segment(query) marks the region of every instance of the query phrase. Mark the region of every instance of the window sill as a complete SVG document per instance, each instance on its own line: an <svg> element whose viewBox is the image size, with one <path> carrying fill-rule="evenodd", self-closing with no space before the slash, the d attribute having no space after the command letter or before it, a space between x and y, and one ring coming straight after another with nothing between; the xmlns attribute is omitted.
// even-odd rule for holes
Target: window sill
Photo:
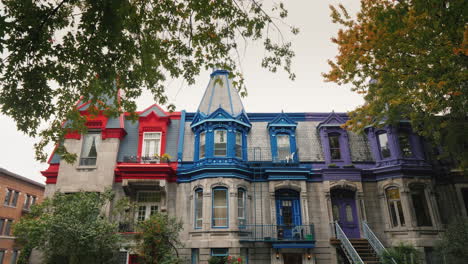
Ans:
<svg viewBox="0 0 468 264"><path fill-rule="evenodd" d="M0 238L5 239L13 239L13 240L17 238L13 236L4 235L0 235Z"/></svg>
<svg viewBox="0 0 468 264"><path fill-rule="evenodd" d="M11 208L18 208L16 206L8 205L4 204L4 207Z"/></svg>
<svg viewBox="0 0 468 264"><path fill-rule="evenodd" d="M81 166L77 166L76 169L76 170L81 171L92 171L97 169L97 166L95 165L90 166L80 165Z"/></svg>

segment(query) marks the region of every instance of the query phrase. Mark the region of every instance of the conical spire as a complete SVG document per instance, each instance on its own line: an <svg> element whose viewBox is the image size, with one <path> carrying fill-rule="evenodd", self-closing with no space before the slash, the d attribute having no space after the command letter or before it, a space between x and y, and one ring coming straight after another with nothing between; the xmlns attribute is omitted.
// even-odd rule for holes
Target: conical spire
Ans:
<svg viewBox="0 0 468 264"><path fill-rule="evenodd" d="M229 80L229 72L225 70L215 70L210 76L210 80L203 97L199 106L198 111L206 115L209 115L221 107L224 110L233 116L236 116L243 112L244 110L240 97L236 89L233 87L231 78Z"/></svg>

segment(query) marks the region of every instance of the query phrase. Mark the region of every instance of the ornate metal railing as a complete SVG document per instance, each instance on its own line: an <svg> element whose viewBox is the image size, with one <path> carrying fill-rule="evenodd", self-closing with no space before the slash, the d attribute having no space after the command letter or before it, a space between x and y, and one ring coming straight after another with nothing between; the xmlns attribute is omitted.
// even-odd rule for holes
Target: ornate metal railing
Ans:
<svg viewBox="0 0 468 264"><path fill-rule="evenodd" d="M139 163L150 164L165 163L169 163L167 162L171 161L166 158L157 156L134 156L130 155L132 156L124 156L123 158L123 162L126 163Z"/></svg>
<svg viewBox="0 0 468 264"><path fill-rule="evenodd" d="M369 243L377 254L381 257L383 253L387 251L386 249L380 241L372 230L371 230L366 221L363 221L362 223L363 237L367 239ZM397 264L395 260L392 257L392 263Z"/></svg>
<svg viewBox="0 0 468 264"><path fill-rule="evenodd" d="M314 225L296 225L292 226L280 225L266 225L246 224L239 226L240 236L240 241L261 241L265 242L272 241L270 242L281 241L306 241L315 242Z"/></svg>
<svg viewBox="0 0 468 264"><path fill-rule="evenodd" d="M339 239L341 243L341 246L348 259L353 263L351 264L364 264L363 260L361 258L341 228L337 222L335 222L335 227L336 235L337 239Z"/></svg>
<svg viewBox="0 0 468 264"><path fill-rule="evenodd" d="M283 156L279 156L275 154L274 157L271 152L271 148L259 147L251 147L246 149L247 153L248 161L255 162L269 162L286 165L290 165L297 164L299 163L299 159L298 150L294 152L287 154L283 154Z"/></svg>

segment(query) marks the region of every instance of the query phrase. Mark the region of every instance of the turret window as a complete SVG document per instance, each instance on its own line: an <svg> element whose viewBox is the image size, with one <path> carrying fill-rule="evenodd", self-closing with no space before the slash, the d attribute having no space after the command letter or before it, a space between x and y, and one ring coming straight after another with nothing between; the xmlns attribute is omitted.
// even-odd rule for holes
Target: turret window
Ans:
<svg viewBox="0 0 468 264"><path fill-rule="evenodd" d="M227 131L225 130L215 130L214 137L214 155L217 156L226 156L227 152Z"/></svg>
<svg viewBox="0 0 468 264"><path fill-rule="evenodd" d="M341 158L340 144L339 139L340 141L340 135L338 134L329 134L328 139L329 137L329 144L330 150L331 160L340 160Z"/></svg>
<svg viewBox="0 0 468 264"><path fill-rule="evenodd" d="M381 157L384 159L385 158L389 158L391 155L389 144L388 136L387 133L381 133L379 134L378 135L378 140Z"/></svg>
<svg viewBox="0 0 468 264"><path fill-rule="evenodd" d="M413 156L412 150L408 133L402 132L400 132L398 137L399 141L399 143L403 158L409 158Z"/></svg>
<svg viewBox="0 0 468 264"><path fill-rule="evenodd" d="M206 137L206 132L201 132L199 138L199 157L200 159L205 158L205 153Z"/></svg>
<svg viewBox="0 0 468 264"><path fill-rule="evenodd" d="M240 132L236 132L235 149L235 153L236 157L241 158L242 158L242 133Z"/></svg>

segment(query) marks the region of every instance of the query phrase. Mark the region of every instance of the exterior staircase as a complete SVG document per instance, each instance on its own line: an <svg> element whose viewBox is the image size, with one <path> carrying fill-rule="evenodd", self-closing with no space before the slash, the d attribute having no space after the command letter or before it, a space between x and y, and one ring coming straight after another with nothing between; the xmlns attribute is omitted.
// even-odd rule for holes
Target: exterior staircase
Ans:
<svg viewBox="0 0 468 264"><path fill-rule="evenodd" d="M380 260L379 257L372 247L367 239L361 239L363 238L359 239L349 239L349 240L364 263L365 264L380 264Z"/></svg>

